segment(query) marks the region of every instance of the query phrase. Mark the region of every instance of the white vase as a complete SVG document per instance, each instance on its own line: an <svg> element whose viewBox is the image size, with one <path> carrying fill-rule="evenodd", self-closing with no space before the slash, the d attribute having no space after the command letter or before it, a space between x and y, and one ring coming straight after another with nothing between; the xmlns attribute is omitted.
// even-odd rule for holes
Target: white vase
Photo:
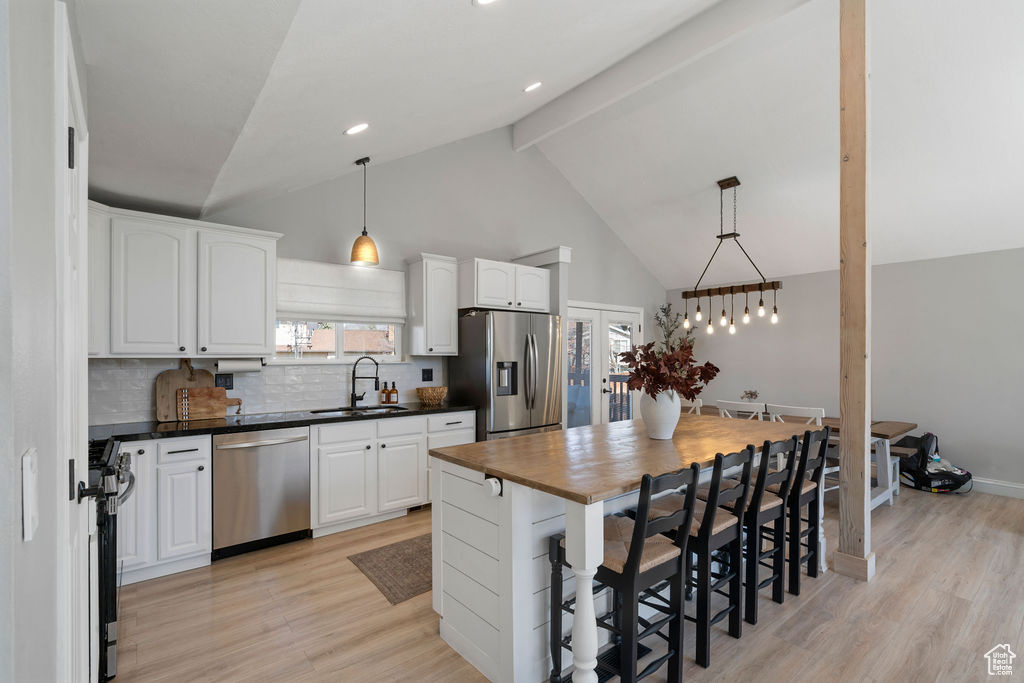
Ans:
<svg viewBox="0 0 1024 683"><path fill-rule="evenodd" d="M650 438L666 440L672 438L675 429L680 419L681 411L681 403L678 394L673 390L659 392L656 398L652 398L646 393L641 393L640 412Z"/></svg>

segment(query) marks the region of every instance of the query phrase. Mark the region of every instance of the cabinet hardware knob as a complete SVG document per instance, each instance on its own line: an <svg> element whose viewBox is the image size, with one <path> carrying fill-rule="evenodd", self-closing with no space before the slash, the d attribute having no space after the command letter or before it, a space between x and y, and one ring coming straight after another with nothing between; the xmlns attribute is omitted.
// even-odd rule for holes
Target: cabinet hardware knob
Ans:
<svg viewBox="0 0 1024 683"><path fill-rule="evenodd" d="M432 348L428 348L429 353L430 352L433 352L434 349L431 347Z"/></svg>
<svg viewBox="0 0 1024 683"><path fill-rule="evenodd" d="M183 346L180 346L179 348L179 352L183 352L187 349Z"/></svg>
<svg viewBox="0 0 1024 683"><path fill-rule="evenodd" d="M205 467L203 465L199 465L197 469L199 471L204 471Z"/></svg>
<svg viewBox="0 0 1024 683"><path fill-rule="evenodd" d="M141 448L138 450L138 454L141 455L143 455L145 452L145 450Z"/></svg>
<svg viewBox="0 0 1024 683"><path fill-rule="evenodd" d="M202 352L206 352L207 351L207 347L204 346L200 348Z"/></svg>
<svg viewBox="0 0 1024 683"><path fill-rule="evenodd" d="M521 302L517 302L517 306L522 306L522 303Z"/></svg>
<svg viewBox="0 0 1024 683"><path fill-rule="evenodd" d="M386 444L381 444L380 448L386 448Z"/></svg>
<svg viewBox="0 0 1024 683"><path fill-rule="evenodd" d="M512 301L508 301L507 305L510 306L512 306L513 302Z"/></svg>
<svg viewBox="0 0 1024 683"><path fill-rule="evenodd" d="M370 450L371 449L371 445L367 444L366 447L367 450Z"/></svg>

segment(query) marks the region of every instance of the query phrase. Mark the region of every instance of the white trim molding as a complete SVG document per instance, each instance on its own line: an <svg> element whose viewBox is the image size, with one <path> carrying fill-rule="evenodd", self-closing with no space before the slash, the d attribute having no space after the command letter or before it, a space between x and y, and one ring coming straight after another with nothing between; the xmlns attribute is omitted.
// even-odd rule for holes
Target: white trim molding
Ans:
<svg viewBox="0 0 1024 683"><path fill-rule="evenodd" d="M567 303L568 307L596 310L611 311L623 313L634 313L643 316L645 308L632 306L607 304L569 300Z"/></svg>
<svg viewBox="0 0 1024 683"><path fill-rule="evenodd" d="M974 486L973 491L1020 499L1024 499L1024 484L1020 483L976 477L973 480Z"/></svg>
<svg viewBox="0 0 1024 683"><path fill-rule="evenodd" d="M560 246L549 249L529 254L513 259L514 263L528 266L539 267L560 263L571 263L572 247Z"/></svg>

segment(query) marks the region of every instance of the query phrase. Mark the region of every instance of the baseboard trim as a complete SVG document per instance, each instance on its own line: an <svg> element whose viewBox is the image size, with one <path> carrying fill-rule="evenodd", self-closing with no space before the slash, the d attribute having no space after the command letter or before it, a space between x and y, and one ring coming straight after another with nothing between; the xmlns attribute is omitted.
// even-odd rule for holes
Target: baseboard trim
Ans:
<svg viewBox="0 0 1024 683"><path fill-rule="evenodd" d="M1024 484L1006 481L983 478L977 477L973 477L974 491L1014 498L1024 499Z"/></svg>
<svg viewBox="0 0 1024 683"><path fill-rule="evenodd" d="M407 514L407 509L402 509L346 522L338 523L312 529L312 534L313 538L319 538L323 536L353 529L397 518Z"/></svg>

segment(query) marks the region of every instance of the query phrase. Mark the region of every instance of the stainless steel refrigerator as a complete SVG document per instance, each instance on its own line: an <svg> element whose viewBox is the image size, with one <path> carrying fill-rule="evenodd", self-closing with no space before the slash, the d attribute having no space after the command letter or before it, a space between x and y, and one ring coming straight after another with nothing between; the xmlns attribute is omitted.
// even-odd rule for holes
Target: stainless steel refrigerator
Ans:
<svg viewBox="0 0 1024 683"><path fill-rule="evenodd" d="M559 316L535 313L475 310L466 313L459 318L459 355L448 361L451 400L477 405L477 441L486 440L559 429L562 417L562 334Z"/></svg>

